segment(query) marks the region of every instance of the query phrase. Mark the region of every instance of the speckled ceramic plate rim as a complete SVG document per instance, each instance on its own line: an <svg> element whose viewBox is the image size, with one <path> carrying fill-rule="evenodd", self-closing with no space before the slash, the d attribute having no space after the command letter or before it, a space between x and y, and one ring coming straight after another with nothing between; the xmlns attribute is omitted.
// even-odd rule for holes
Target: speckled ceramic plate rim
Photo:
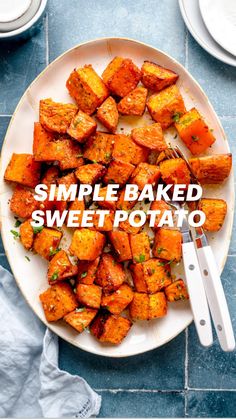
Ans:
<svg viewBox="0 0 236 419"><path fill-rule="evenodd" d="M32 82L25 91L18 103L12 116L4 138L1 153L3 155L6 145L5 141L11 126L13 124L15 116L21 104L35 83L44 75L48 68L51 68L57 62L63 59L65 55L84 46L94 44L101 42L106 42L107 50L110 54L110 48L109 43L113 41L120 41L132 43L135 45L140 45L148 48L155 52L162 54L176 65L181 67L184 72L187 72L189 77L194 84L198 87L211 110L225 138L226 136L221 123L214 109L204 91L198 83L184 67L183 65L166 53L150 45L130 38L122 37L110 37L112 38L103 37L81 43L67 50L50 63ZM182 329L172 335L166 340L160 344L154 345L147 349L138 349L133 353L126 354L120 353L108 355L103 353L102 346L100 351L91 349L91 350L68 337L65 338L62 332L49 323L43 318L42 318L36 313L35 313L46 326L60 337L75 346L86 351L97 355L113 357L115 358L128 357L144 353L155 349L169 342L177 336L191 324L193 317L182 327ZM222 272L227 258L233 224L233 214L232 215L228 224L227 236L228 240L227 242L225 254L219 271ZM8 254L8 248L4 236L2 237L4 249L17 284L21 291L21 282L18 278L15 266L10 261ZM35 312L32 302L22 293L22 294L30 307ZM0 210L0 226L2 229L2 224L1 207ZM0 182L0 186L5 181L1 177ZM1 171L2 169L2 157L0 163ZM234 190L232 190L233 198L235 197ZM226 142L230 152L227 139ZM234 214L234 206L233 208L233 212ZM233 176L232 172L231 176Z"/></svg>

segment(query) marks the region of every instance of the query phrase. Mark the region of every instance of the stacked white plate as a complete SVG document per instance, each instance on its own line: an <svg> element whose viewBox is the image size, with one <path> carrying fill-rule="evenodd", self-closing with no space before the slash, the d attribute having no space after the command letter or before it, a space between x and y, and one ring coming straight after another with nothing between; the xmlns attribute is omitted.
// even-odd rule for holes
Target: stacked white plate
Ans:
<svg viewBox="0 0 236 419"><path fill-rule="evenodd" d="M208 52L213 56L222 61L233 66L236 66L236 0L179 0L179 4L182 16L190 32L197 42Z"/></svg>

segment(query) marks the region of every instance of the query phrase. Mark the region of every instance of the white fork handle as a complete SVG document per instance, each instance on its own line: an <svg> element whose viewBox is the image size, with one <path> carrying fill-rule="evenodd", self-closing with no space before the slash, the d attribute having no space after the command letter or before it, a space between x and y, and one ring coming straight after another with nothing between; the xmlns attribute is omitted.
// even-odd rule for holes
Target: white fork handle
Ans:
<svg viewBox="0 0 236 419"><path fill-rule="evenodd" d="M203 281L196 252L195 247L193 242L182 243L182 249L185 274L190 301L191 306L195 324L199 339L202 345L206 347L212 345L213 341L211 322L209 310Z"/></svg>
<svg viewBox="0 0 236 419"><path fill-rule="evenodd" d="M215 259L214 255L210 246L206 246L198 249L197 250L198 257L204 283L206 293L212 317L218 338L221 348L225 351L233 351L235 348L235 339L227 303L224 291L220 277L218 268Z"/></svg>

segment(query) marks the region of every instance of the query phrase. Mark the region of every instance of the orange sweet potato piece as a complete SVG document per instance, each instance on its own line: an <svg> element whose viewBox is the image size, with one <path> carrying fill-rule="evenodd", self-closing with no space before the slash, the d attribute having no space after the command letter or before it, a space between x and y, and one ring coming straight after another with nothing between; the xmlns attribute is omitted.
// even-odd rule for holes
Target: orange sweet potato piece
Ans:
<svg viewBox="0 0 236 419"><path fill-rule="evenodd" d="M138 185L139 190L142 190L146 184L152 184L154 187L158 181L160 177L160 170L157 166L146 163L140 163L133 172L130 179L130 183L133 183Z"/></svg>
<svg viewBox="0 0 236 419"><path fill-rule="evenodd" d="M54 282L56 281L60 281L74 276L77 275L78 271L78 267L72 264L65 250L59 250L55 255L53 249L51 249L51 254L54 255L50 261L48 267L47 275L49 283L50 284L56 283Z"/></svg>
<svg viewBox="0 0 236 419"><path fill-rule="evenodd" d="M125 192L125 187L124 189L120 191L120 193L118 197L117 205L117 209L124 210L124 211L128 211L134 207L137 201L138 200L130 201L124 200Z"/></svg>
<svg viewBox="0 0 236 419"><path fill-rule="evenodd" d="M63 232L45 227L40 231L40 232L36 234L34 241L33 246L34 251L46 259L51 259L53 252L55 252L59 245L60 241L62 237L62 233Z"/></svg>
<svg viewBox="0 0 236 419"><path fill-rule="evenodd" d="M90 229L94 229L98 231L105 232L112 231L113 229L114 217L114 213L112 212L108 213L110 214L105 214L104 217L104 221L101 226L99 222L100 222L100 215L95 213L93 217L93 227Z"/></svg>
<svg viewBox="0 0 236 419"><path fill-rule="evenodd" d="M120 160L127 163L131 163L135 165L136 165L147 160L149 154L149 150L146 148L140 146L133 141L130 136L121 134L116 134L112 156L115 159Z"/></svg>
<svg viewBox="0 0 236 419"><path fill-rule="evenodd" d="M122 231L113 231L108 233L109 237L110 240L117 254L118 258L120 262L132 259L132 254L130 246L129 237L129 236L126 232Z"/></svg>
<svg viewBox="0 0 236 419"><path fill-rule="evenodd" d="M85 210L85 206L84 201L79 201L77 198L74 202L73 200L69 206L68 211L80 211L80 213L76 215L74 215L74 221L80 224L81 224L82 220L83 212ZM68 218L69 214L68 212L67 220L68 222Z"/></svg>
<svg viewBox="0 0 236 419"><path fill-rule="evenodd" d="M46 184L48 187L49 188L51 184L56 184L59 177L59 169L57 166L53 165L49 167L48 167L45 172L42 178L41 183Z"/></svg>
<svg viewBox="0 0 236 419"><path fill-rule="evenodd" d="M109 90L115 95L122 97L126 96L129 92L135 88L140 80L141 76L141 73L137 66L133 63L131 59L127 59L117 56L111 61L103 72L102 77Z"/></svg>
<svg viewBox="0 0 236 419"><path fill-rule="evenodd" d="M40 122L43 126L45 128L49 131L56 132L63 134L65 134L73 118L78 110L77 106L73 104L69 104L59 103L52 101L52 99L43 99L45 100L40 100L39 117Z"/></svg>
<svg viewBox="0 0 236 419"><path fill-rule="evenodd" d="M144 61L144 62L141 69L142 76L141 80L145 87L154 91L157 92L175 83L179 77L176 73L157 64L149 61Z"/></svg>
<svg viewBox="0 0 236 419"><path fill-rule="evenodd" d="M30 219L28 220L27 220L20 225L20 238L21 242L25 248L26 250L30 250L33 247L34 235L33 229L31 225L31 219Z"/></svg>
<svg viewBox="0 0 236 419"><path fill-rule="evenodd" d="M93 164L89 164L82 166L81 166L76 170L75 174L79 181L84 184L93 184L105 174L106 170L106 169L103 165L96 163L91 163Z"/></svg>
<svg viewBox="0 0 236 419"><path fill-rule="evenodd" d="M77 281L80 283L86 284L88 285L93 284L96 278L97 271L100 259L100 257L97 257L95 260L91 261L79 261L78 266L78 272Z"/></svg>
<svg viewBox="0 0 236 419"><path fill-rule="evenodd" d="M62 139L55 142L56 152L56 160L58 160L60 169L63 170L73 169L83 165L83 160L80 146L77 142L67 138L63 139Z"/></svg>
<svg viewBox="0 0 236 419"><path fill-rule="evenodd" d="M77 184L77 180L75 175L74 172L71 172L66 175L59 178L57 180L58 185L65 185L67 189L68 188L72 185L75 184Z"/></svg>
<svg viewBox="0 0 236 419"><path fill-rule="evenodd" d="M97 124L94 119L87 114L80 110L79 111L73 118L68 129L67 128L67 133L76 140L81 143L83 143L90 136L96 131L97 125Z"/></svg>
<svg viewBox="0 0 236 419"><path fill-rule="evenodd" d="M103 197L105 199L102 201L97 201L97 203L100 207L108 209L112 211L115 211L116 209L116 202L118 201L110 201L106 199L107 193L107 187L102 187L104 188L100 188L99 193L99 197Z"/></svg>
<svg viewBox="0 0 236 419"><path fill-rule="evenodd" d="M169 302L172 302L180 300L185 300L189 299L189 297L186 286L183 280L182 279L178 279L180 280L175 281L166 287L165 288L165 293L166 297Z"/></svg>
<svg viewBox="0 0 236 419"><path fill-rule="evenodd" d="M151 203L150 210L156 211L160 211L160 214L157 214L155 218L154 229L158 228L158 225L163 215L166 210L170 210L172 209L169 204L164 201L165 200L161 200L159 201L154 201Z"/></svg>
<svg viewBox="0 0 236 419"><path fill-rule="evenodd" d="M127 220L119 223L119 228L124 231L130 234L134 234L135 235L139 233L142 228L142 226L136 227L138 226L131 226L128 219ZM137 222L141 219L140 218L137 214L137 216L135 216L134 221Z"/></svg>
<svg viewBox="0 0 236 419"><path fill-rule="evenodd" d="M150 257L150 244L148 234L145 232L143 232L138 234L130 236L130 243L133 260L134 263L140 263L146 261L151 258Z"/></svg>
<svg viewBox="0 0 236 419"><path fill-rule="evenodd" d="M74 98L78 105L79 109L86 113L90 115L96 111L96 108L100 106L103 102L109 95L109 91L102 80L94 70L91 65L86 65L82 68L79 68L71 73L66 83L66 86L72 98Z"/></svg>
<svg viewBox="0 0 236 419"><path fill-rule="evenodd" d="M182 244L182 237L180 231L172 229L161 228L156 231L155 240L153 250L153 255L158 258L164 259L170 261L174 260L178 262L181 258L182 250L181 242Z"/></svg>
<svg viewBox="0 0 236 419"><path fill-rule="evenodd" d="M151 116L155 121L160 123L163 129L167 128L174 123L179 116L183 115L186 111L183 99L181 95L177 86L176 85L172 85L159 92L154 94L150 96L147 102L147 107L149 112Z"/></svg>
<svg viewBox="0 0 236 419"><path fill-rule="evenodd" d="M92 284L84 284L78 283L76 287L76 296L80 304L87 306L91 308L98 309L100 308L102 292L101 288L99 286Z"/></svg>
<svg viewBox="0 0 236 419"><path fill-rule="evenodd" d="M45 316L48 322L56 321L62 318L69 313L75 310L78 305L75 295L70 285L64 282L59 283L55 284L42 293L39 297L44 309Z"/></svg>
<svg viewBox="0 0 236 419"><path fill-rule="evenodd" d="M120 286L120 288L113 293L109 295L103 295L102 298L101 302L101 306L105 308L113 314L116 315L120 315L125 308L129 305L133 298L133 292L131 288L128 284L124 284Z"/></svg>
<svg viewBox="0 0 236 419"><path fill-rule="evenodd" d="M116 103L114 99L110 96L109 96L98 109L97 111L97 115L96 115L100 122L112 133L116 131L118 123L119 118L119 114L118 112Z"/></svg>
<svg viewBox="0 0 236 419"><path fill-rule="evenodd" d="M131 319L136 320L149 320L149 295L144 293L142 293L134 292L133 299L129 306L129 311Z"/></svg>
<svg viewBox="0 0 236 419"><path fill-rule="evenodd" d="M96 283L101 286L105 294L111 293L117 290L123 283L125 279L125 272L122 265L116 261L112 255L108 253L102 255L100 263L97 272Z"/></svg>
<svg viewBox="0 0 236 419"><path fill-rule="evenodd" d="M135 166L129 163L124 162L120 160L115 160L114 158L108 167L108 168L107 172L104 177L104 182L108 184L111 183L116 183L122 186L126 183L129 178L135 167Z"/></svg>
<svg viewBox="0 0 236 419"><path fill-rule="evenodd" d="M224 154L212 155L201 157L194 157L189 159L190 164L193 172L201 184L215 184L223 182L229 175L231 170L232 164L232 154Z"/></svg>
<svg viewBox="0 0 236 419"><path fill-rule="evenodd" d="M216 232L220 230L223 225L227 211L227 204L224 200L220 199L212 199L202 198L199 204L198 209L204 212L206 216L206 219L204 225L203 223L203 227L205 231Z"/></svg>
<svg viewBox="0 0 236 419"><path fill-rule="evenodd" d="M124 97L121 100L118 104L118 110L121 114L126 115L142 116L145 110L148 91L147 89L141 86L138 86Z"/></svg>
<svg viewBox="0 0 236 419"><path fill-rule="evenodd" d="M162 161L160 164L161 177L166 184L182 184L189 185L190 183L190 172L185 161L181 158L174 158L176 159L171 159Z"/></svg>
<svg viewBox="0 0 236 419"><path fill-rule="evenodd" d="M167 147L167 145L164 138L162 129L160 124L159 123L155 123L155 124L145 126L132 129L131 134L132 139L138 144L147 148L160 152L164 151Z"/></svg>
<svg viewBox="0 0 236 419"><path fill-rule="evenodd" d="M112 152L114 141L114 135L109 134L101 132L97 132L94 136L90 137L88 141L86 143L84 151L84 158L88 159L94 162L95 163L108 164L111 160L112 156Z"/></svg>
<svg viewBox="0 0 236 419"><path fill-rule="evenodd" d="M81 307L70 313L65 316L64 319L66 322L80 333L82 333L90 324L95 317L98 311L99 310L89 308Z"/></svg>
<svg viewBox="0 0 236 419"><path fill-rule="evenodd" d="M216 139L211 131L196 108L193 108L187 112L176 121L175 126L181 139L191 152L194 155L202 153L215 142Z"/></svg>
<svg viewBox="0 0 236 419"><path fill-rule="evenodd" d="M106 241L105 237L102 233L85 228L75 230L73 235L72 240L70 247L70 252L81 260L86 260L90 261L94 260L101 254Z"/></svg>
<svg viewBox="0 0 236 419"><path fill-rule="evenodd" d="M19 154L13 153L10 161L5 171L4 178L6 181L10 181L18 183L22 185L34 188L39 182L40 178L40 174L41 164L35 161L33 155L29 154Z"/></svg>
<svg viewBox="0 0 236 419"><path fill-rule="evenodd" d="M150 321L152 319L163 317L167 314L167 301L164 292L157 292L157 293L149 295L149 317Z"/></svg>
<svg viewBox="0 0 236 419"><path fill-rule="evenodd" d="M112 315L104 313L100 313L96 317L91 324L90 329L93 335L101 342L105 342L115 344L120 344L125 337L128 333L132 325L131 321L129 319L119 316L119 317Z"/></svg>
<svg viewBox="0 0 236 419"><path fill-rule="evenodd" d="M173 282L171 281L170 264L164 264L161 260L153 258L146 261L147 262L135 264L131 266L131 269L134 285L137 292L155 293L161 290Z"/></svg>
<svg viewBox="0 0 236 419"><path fill-rule="evenodd" d="M34 193L29 190L19 185L17 185L13 193L12 197L10 201L10 210L16 215L21 218L27 218L31 217L32 213L39 208L39 202L34 199Z"/></svg>

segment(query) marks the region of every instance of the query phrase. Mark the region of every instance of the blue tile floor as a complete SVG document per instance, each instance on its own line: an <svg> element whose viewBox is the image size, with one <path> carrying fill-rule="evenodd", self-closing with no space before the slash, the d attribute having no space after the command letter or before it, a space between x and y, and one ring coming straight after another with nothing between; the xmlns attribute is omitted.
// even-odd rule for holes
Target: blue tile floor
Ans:
<svg viewBox="0 0 236 419"><path fill-rule="evenodd" d="M112 36L130 37L148 43L169 53L187 67L209 96L225 128L234 156L236 156L236 72L235 68L225 65L208 55L195 41L187 31L179 13L177 0L150 1L140 0L135 1L129 0L103 0L99 2L95 0L49 0L47 13L39 31L30 41L0 44L0 140L2 141L12 113L20 97L28 85L45 66L65 50L81 42L99 37ZM236 417L236 353L226 354L222 353L216 341L211 349L204 349L199 345L194 328L191 327L165 346L145 354L125 359L113 359L97 357L82 351L60 340L60 367L72 373L80 374L102 395L103 401L99 417ZM222 276L236 331L236 225L235 223L227 263ZM0 244L0 263L5 267L10 269L1 243Z"/></svg>

